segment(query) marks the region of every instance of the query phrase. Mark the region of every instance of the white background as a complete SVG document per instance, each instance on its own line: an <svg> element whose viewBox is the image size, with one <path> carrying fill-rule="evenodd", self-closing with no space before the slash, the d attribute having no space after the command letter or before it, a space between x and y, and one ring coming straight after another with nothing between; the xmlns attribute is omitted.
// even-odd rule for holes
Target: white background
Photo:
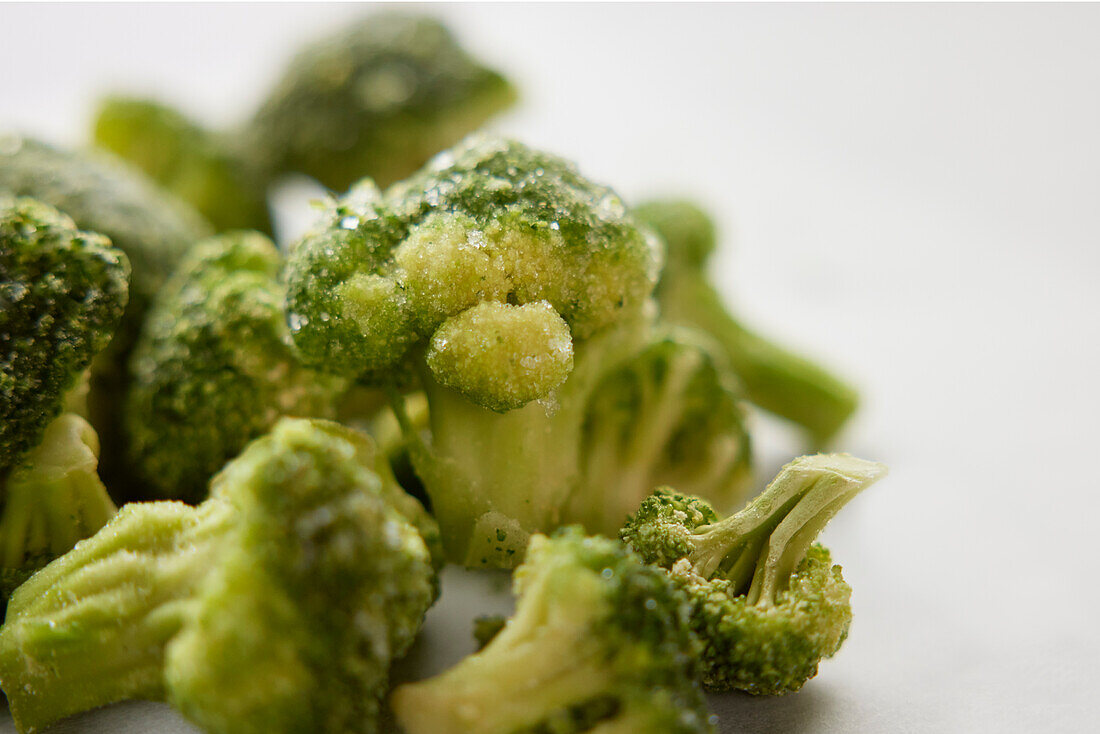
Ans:
<svg viewBox="0 0 1100 734"><path fill-rule="evenodd" d="M1096 718L1086 701L1100 686L1096 544L1099 480L1089 463L1097 458L1100 364L1100 8L1093 6L632 6L493 6L440 6L468 47L510 73L523 91L522 105L496 128L579 161L586 174L617 187L629 200L662 191L695 195L713 209L725 236L714 274L744 319L832 365L863 388L864 407L837 447L891 464L893 474L841 513L824 535L854 589L855 622L846 646L800 694L767 701L729 695L713 699L723 732L828 732L1095 731ZM0 6L0 129L20 129L66 145L85 141L91 104L101 91L154 93L214 125L245 118L297 44L366 11L360 6ZM479 582L455 573L427 628L428 669L448 664L469 646L467 617L482 602ZM158 707L130 706L79 719L57 731L184 731ZM800 446L776 424L759 420L761 480Z"/></svg>

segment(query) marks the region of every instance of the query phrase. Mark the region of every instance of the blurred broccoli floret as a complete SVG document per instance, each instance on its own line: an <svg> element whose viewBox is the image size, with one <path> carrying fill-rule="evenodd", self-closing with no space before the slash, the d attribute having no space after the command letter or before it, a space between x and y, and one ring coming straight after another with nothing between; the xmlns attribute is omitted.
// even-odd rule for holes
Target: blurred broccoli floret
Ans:
<svg viewBox="0 0 1100 734"><path fill-rule="evenodd" d="M571 164L511 141L474 136L383 196L369 181L358 184L290 254L286 270L288 319L295 342L308 364L380 384L416 372L427 395L430 436L425 440L406 417L400 399L394 407L406 428L412 462L430 494L451 560L470 565L516 565L531 533L558 527L563 506L578 482L583 421L588 400L600 377L643 346L650 330L647 307L660 262L657 242L637 227L614 192L584 179Z"/></svg>
<svg viewBox="0 0 1100 734"><path fill-rule="evenodd" d="M154 101L110 96L100 102L94 125L94 142L135 164L161 185L195 207L219 231L234 229L252 229L269 232L271 225L266 198L267 183L266 172L254 161L248 148L238 136L207 131L175 110Z"/></svg>
<svg viewBox="0 0 1100 734"><path fill-rule="evenodd" d="M499 615L487 615L475 618L473 630L473 635L478 651L483 649L503 630L507 623L507 617Z"/></svg>
<svg viewBox="0 0 1100 734"><path fill-rule="evenodd" d="M234 232L212 238L194 246L153 303L131 360L132 385L126 399L124 423L133 470L154 497L200 501L211 476L254 438L266 432L280 416L332 417L335 399L347 386L346 380L302 367L290 341L283 312L284 291L277 279L282 257L267 237L255 232Z"/></svg>
<svg viewBox="0 0 1100 734"><path fill-rule="evenodd" d="M302 50L293 58L283 76L254 117L244 133L266 157L271 171L308 173L330 189L343 190L366 174L383 186L411 174L437 152L449 146L513 103L516 95L509 82L464 51L447 28L435 19L396 13L380 13L350 25Z"/></svg>
<svg viewBox="0 0 1100 734"><path fill-rule="evenodd" d="M786 465L766 491L736 514L721 521L705 501L664 489L647 498L622 529L621 538L648 562L668 569L693 601L692 627L703 641L704 684L711 690L739 689L754 694L778 694L797 690L816 673L820 659L834 655L847 635L851 618L849 586L842 579L840 566L832 566L829 551L813 542L825 525L847 502L886 473L885 466L838 453L803 457Z"/></svg>
<svg viewBox="0 0 1100 734"><path fill-rule="evenodd" d="M78 231L73 221L50 206L28 198L15 199L0 195L0 577L0 601L27 575L103 525L115 509L96 473L99 444L96 434L81 417L63 412L67 398L95 356L110 340L127 304L129 267L127 258L100 234Z"/></svg>
<svg viewBox="0 0 1100 734"><path fill-rule="evenodd" d="M802 426L816 445L827 444L857 408L858 397L854 389L819 366L776 345L746 328L730 314L720 292L713 287L705 271L706 262L715 245L715 228L707 214L690 202L670 200L649 202L633 210L638 219L654 228L668 244L667 263L656 292L663 319L700 329L711 335L723 348L750 401L766 410Z"/></svg>
<svg viewBox="0 0 1100 734"><path fill-rule="evenodd" d="M738 393L707 341L687 330L673 329L653 338L645 349L602 379L588 404L582 437L581 480L564 512L564 522L583 524L589 531L614 536L628 516L657 486L672 485L727 508L742 499L750 477L751 451Z"/></svg>
<svg viewBox="0 0 1100 734"><path fill-rule="evenodd" d="M266 436L255 441L214 479L210 498L197 507L169 501L129 504L101 531L35 575L13 595L0 637L0 681L20 732L32 732L73 713L131 697L168 701L206 731L215 734L288 732L375 732L391 661L409 647L433 598L433 571L423 537L384 496L381 479L360 461L359 440L340 425L285 418Z"/></svg>
<svg viewBox="0 0 1100 734"><path fill-rule="evenodd" d="M407 734L525 734L530 732L581 733L684 734L714 731L694 674L699 644L688 627L689 603L664 572L646 565L616 541L584 535L578 528L567 528L550 537L533 535L526 561L515 573L516 613L482 650L436 678L397 688L390 701L399 722Z"/></svg>
<svg viewBox="0 0 1100 734"><path fill-rule="evenodd" d="M191 207L161 191L140 172L112 156L80 154L59 150L30 138L0 133L0 195L30 196L55 207L73 219L79 228L104 234L126 254L132 266L129 303L109 347L100 353L92 365L89 417L103 445L100 472L112 491L128 492L125 453L120 431L122 398L126 389L126 361L139 330L147 307L186 250L209 231L209 226Z"/></svg>

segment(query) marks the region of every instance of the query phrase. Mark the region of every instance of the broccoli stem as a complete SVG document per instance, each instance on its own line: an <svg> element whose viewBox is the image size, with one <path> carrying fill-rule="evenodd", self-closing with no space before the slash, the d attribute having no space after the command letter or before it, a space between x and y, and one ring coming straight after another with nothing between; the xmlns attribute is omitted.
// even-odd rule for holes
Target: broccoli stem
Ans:
<svg viewBox="0 0 1100 734"><path fill-rule="evenodd" d="M218 554L218 541L236 510L221 500L211 500L196 509L175 501L126 505L103 530L30 578L10 599L6 624L0 630L0 686L7 693L11 712L21 732L31 732L72 714L125 699L164 699L163 656L166 643L180 630L187 604Z"/></svg>
<svg viewBox="0 0 1100 734"><path fill-rule="evenodd" d="M730 362L730 366L740 379L749 400L763 409L803 426L816 446L825 446L856 409L859 397L854 389L821 367L769 341L748 329L730 315L722 299L701 270L670 266L662 276L658 294L663 316L670 321L700 328L719 341Z"/></svg>

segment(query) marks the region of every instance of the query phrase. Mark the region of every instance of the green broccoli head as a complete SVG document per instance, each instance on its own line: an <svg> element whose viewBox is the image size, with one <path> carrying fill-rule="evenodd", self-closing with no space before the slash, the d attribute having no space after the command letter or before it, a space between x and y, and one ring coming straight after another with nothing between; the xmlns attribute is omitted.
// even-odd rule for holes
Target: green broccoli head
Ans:
<svg viewBox="0 0 1100 734"><path fill-rule="evenodd" d="M786 465L764 492L736 514L720 521L704 501L663 491L646 500L622 529L621 538L649 563L668 569L693 600L692 626L704 643L704 683L714 691L735 688L758 694L776 694L798 689L817 672L818 661L835 653L847 635L851 614L848 601L850 590L825 549L812 543L830 519L853 497L886 474L885 466L838 453L802 457Z"/></svg>
<svg viewBox="0 0 1100 734"><path fill-rule="evenodd" d="M122 97L109 97L100 101L94 124L94 140L97 145L116 154L134 164L167 190L193 206L219 231L234 229L253 229L270 232L271 224L266 201L266 181L264 172L250 158L241 141L230 135L207 131L174 109L153 101Z"/></svg>
<svg viewBox="0 0 1100 734"><path fill-rule="evenodd" d="M305 49L294 57L282 78L256 114L245 133L269 159L268 166L275 171L294 171L309 174L331 189L342 190L364 174L385 185L409 175L438 151L446 148L515 101L515 90L499 73L485 67L462 49L449 31L435 19L394 13L380 13L347 27Z"/></svg>
<svg viewBox="0 0 1100 734"><path fill-rule="evenodd" d="M742 498L750 476L751 454L749 437L735 384L706 340L687 330L674 329L656 333L643 350L604 377L595 389L587 407L582 442L582 481L571 497L563 516L565 522L583 524L589 531L614 536L629 514L660 484L674 485L682 492L700 496L727 508Z"/></svg>
<svg viewBox="0 0 1100 734"><path fill-rule="evenodd" d="M484 734L612 732L712 732L704 700L694 678L698 647L688 625L689 603L667 574L643 563L618 542L598 537L585 537L578 528L567 528L550 537L534 535L524 564L517 569L514 580L517 602L516 613L482 650L438 677L397 688L390 700L398 721L408 734L457 734L476 730Z"/></svg>
<svg viewBox="0 0 1100 734"><path fill-rule="evenodd" d="M334 411L334 400L347 385L344 379L314 372L302 366L290 342L283 312L283 289L277 279L282 257L267 237L253 232L234 232L212 238L195 246L163 289L151 309L131 361L132 384L125 405L125 425L133 471L155 496L195 501L202 498L209 478L252 439L264 433L283 415L329 417Z"/></svg>
<svg viewBox="0 0 1100 734"><path fill-rule="evenodd" d="M666 243L668 266L664 269L656 293L663 318L674 323L696 328L709 334L725 353L731 367L738 377L750 402L802 427L815 445L827 444L853 414L858 404L858 395L852 387L820 366L773 343L742 325L730 312L723 297L706 276L706 260L715 247L715 229L707 214L690 202L675 200L659 200L642 204L633 211L637 219L655 230Z"/></svg>
<svg viewBox="0 0 1100 734"><path fill-rule="evenodd" d="M338 429L316 420L282 419L269 434L255 441L214 479L210 498L196 508L170 501L128 504L104 529L35 575L13 595L0 636L0 681L20 731L31 732L73 713L127 698L167 699L208 732L374 732L390 661L408 648L433 597L433 571L424 539L384 495L381 479L360 461L360 449Z"/></svg>
<svg viewBox="0 0 1100 734"><path fill-rule="evenodd" d="M127 302L130 269L127 258L102 235L78 231L73 221L50 206L28 198L11 199L0 195L0 478L20 463L26 452L39 444L47 425L61 412L65 392L73 387L94 356L109 343Z"/></svg>

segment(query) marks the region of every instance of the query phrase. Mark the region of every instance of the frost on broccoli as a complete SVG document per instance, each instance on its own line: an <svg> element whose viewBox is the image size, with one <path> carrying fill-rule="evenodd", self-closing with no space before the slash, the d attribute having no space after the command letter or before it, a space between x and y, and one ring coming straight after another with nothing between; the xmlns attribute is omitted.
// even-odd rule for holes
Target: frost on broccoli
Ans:
<svg viewBox="0 0 1100 734"><path fill-rule="evenodd" d="M263 434L283 415L329 417L335 412L334 401L347 384L343 378L317 373L301 365L290 341L283 312L284 291L277 279L282 257L265 236L252 232L234 232L212 238L196 245L158 296L149 313L131 360L132 385L126 399L124 423L133 470L151 495L167 499L202 500L209 478L253 438Z"/></svg>
<svg viewBox="0 0 1100 734"><path fill-rule="evenodd" d="M343 190L365 174L385 185L409 175L431 157L515 102L515 93L509 82L496 72L482 65L458 45L450 31L435 19L397 13L380 13L348 26L300 51L244 131L264 156L269 170L306 173L331 189Z"/></svg>
<svg viewBox="0 0 1100 734"><path fill-rule="evenodd" d="M419 375L429 403L430 436L424 441L415 430L407 431L413 464L430 494L452 560L471 565L515 565L531 533L557 527L563 507L578 478L581 429L588 397L603 374L645 344L650 328L648 305L659 267L658 243L635 225L615 193L582 177L570 163L514 142L476 135L383 195L369 182L361 182L330 210L326 221L293 249L286 270L288 320L296 344L309 364L371 382L412 371Z"/></svg>
<svg viewBox="0 0 1100 734"><path fill-rule="evenodd" d="M645 500L623 529L620 537L647 562L667 569L693 601L692 626L703 642L704 684L711 690L739 689L754 694L778 694L797 690L817 672L819 660L834 655L846 637L851 619L850 590L825 548L813 542L825 525L847 502L886 473L885 466L839 453L804 457L787 464L766 490L738 513L721 520L705 501L664 489Z"/></svg>
<svg viewBox="0 0 1100 734"><path fill-rule="evenodd" d="M268 435L255 441L214 479L210 498L197 507L169 501L129 504L98 533L35 575L13 595L0 637L0 681L20 733L33 732L71 714L124 699L167 700L207 732L219 734L262 732L375 732L391 661L409 647L434 596L430 554L420 534L384 496L380 478L360 462L360 450L343 428L316 421L283 418Z"/></svg>
<svg viewBox="0 0 1100 734"><path fill-rule="evenodd" d="M690 734L714 731L695 677L697 641L688 626L688 601L664 572L643 563L618 542L598 537L585 537L578 528L567 528L550 537L534 535L524 563L515 573L516 613L482 650L437 677L397 688L390 701L399 723L407 734L526 734L532 731L564 734L627 732L634 734Z"/></svg>
<svg viewBox="0 0 1100 734"><path fill-rule="evenodd" d="M564 511L564 522L583 524L589 531L614 536L627 517L657 486L672 485L727 509L743 498L750 475L751 456L750 443L737 388L707 340L687 330L673 329L654 336L646 348L600 380L587 407L582 437L581 480Z"/></svg>
<svg viewBox="0 0 1100 734"><path fill-rule="evenodd" d="M637 218L659 233L668 246L667 263L656 292L663 319L704 330L721 345L733 370L738 376L750 401L762 408L802 426L817 445L827 444L857 408L858 396L853 388L819 366L776 345L745 327L729 312L722 296L710 282L705 271L706 262L715 245L715 227L704 211L688 201L651 201L634 209Z"/></svg>
<svg viewBox="0 0 1100 734"><path fill-rule="evenodd" d="M271 225L266 199L267 175L256 161L243 136L207 131L177 111L157 102L123 97L108 97L99 103L94 125L94 140L97 145L118 155L139 167L154 180L202 213L217 230L244 229L270 231Z"/></svg>
<svg viewBox="0 0 1100 734"><path fill-rule="evenodd" d="M97 475L98 436L81 417L62 412L71 393L95 355L109 342L127 302L129 269L127 258L102 235L78 231L71 219L51 207L29 198L14 199L0 195L0 573L3 577L0 599L30 573L103 525L115 509Z"/></svg>

